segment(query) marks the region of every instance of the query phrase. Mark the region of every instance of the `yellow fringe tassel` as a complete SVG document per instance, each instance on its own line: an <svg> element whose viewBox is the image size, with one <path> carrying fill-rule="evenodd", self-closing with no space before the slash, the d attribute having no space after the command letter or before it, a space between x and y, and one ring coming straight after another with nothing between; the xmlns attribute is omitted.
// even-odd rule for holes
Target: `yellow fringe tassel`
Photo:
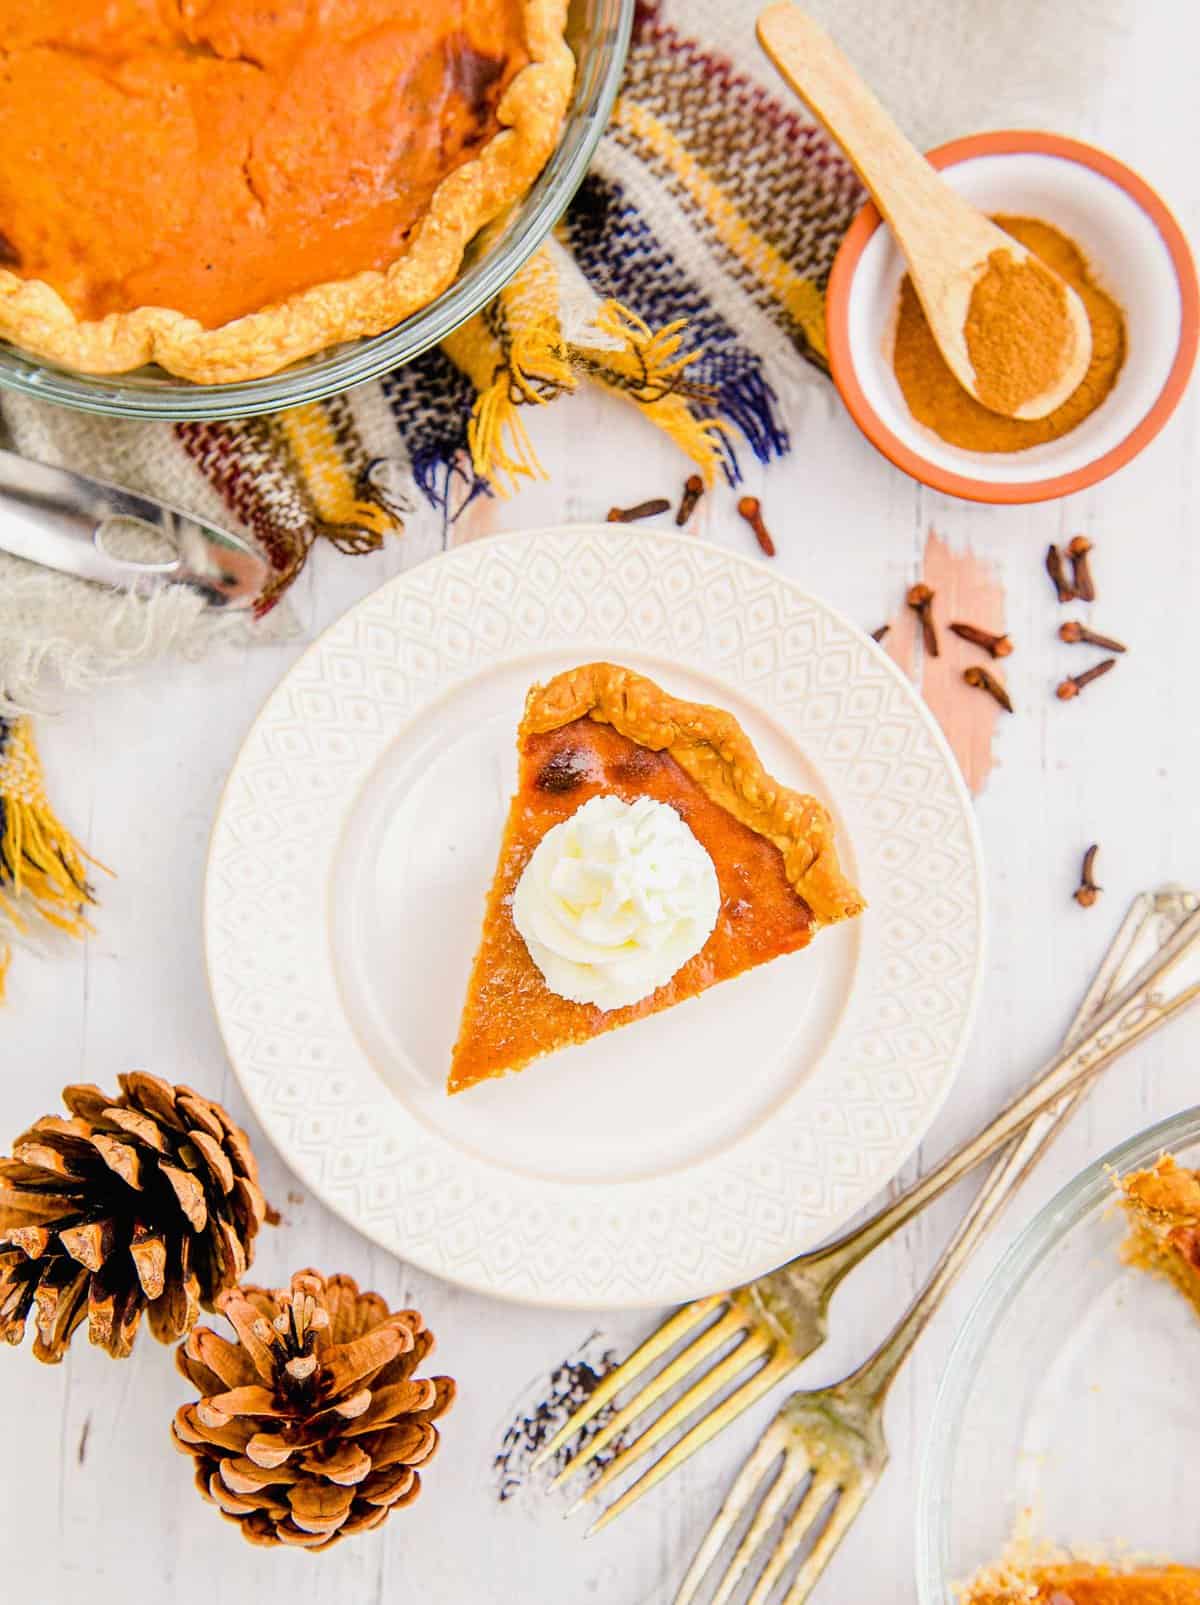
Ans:
<svg viewBox="0 0 1200 1605"><path fill-rule="evenodd" d="M4 826L0 839L0 873L7 883L0 893L0 909L17 931L29 931L32 919L41 921L78 939L92 930L83 910L95 900L87 879L87 865L96 863L82 850L52 810L44 790L41 766L29 720L21 718L7 726L7 736L0 745L0 817ZM11 950L0 944L0 1001L11 960Z"/></svg>
<svg viewBox="0 0 1200 1605"><path fill-rule="evenodd" d="M687 397L677 390L685 369L702 354L698 351L682 352L686 320L679 320L654 333L644 321L613 299L602 304L593 321L600 344L574 343L564 339L558 319L557 273L547 253L539 252L487 313L477 315L442 342L449 356L479 391L467 432L474 472L493 481L500 494L509 494L521 479L546 478L520 413L521 406L545 404L576 388L584 376L635 405L689 456L710 485L721 462L720 440L730 430L721 420L697 418Z"/></svg>

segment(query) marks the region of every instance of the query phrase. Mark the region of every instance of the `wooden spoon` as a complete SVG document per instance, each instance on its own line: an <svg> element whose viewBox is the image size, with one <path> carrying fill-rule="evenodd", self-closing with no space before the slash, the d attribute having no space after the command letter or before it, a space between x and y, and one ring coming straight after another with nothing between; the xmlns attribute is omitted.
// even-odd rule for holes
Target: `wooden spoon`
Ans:
<svg viewBox="0 0 1200 1605"><path fill-rule="evenodd" d="M827 34L798 7L786 2L770 6L758 17L758 40L776 68L845 151L891 229L907 261L911 279L940 350L959 383L979 401L975 370L968 350L964 327L974 286L986 270L991 253L1003 250L1015 261L1030 260L1030 252L966 202L942 178L905 137ZM1023 419L1043 418L1063 403L1082 381L1091 359L1092 339L1086 310L1075 291L1060 278L1075 339L1057 380L1042 393L1019 406L1011 416Z"/></svg>

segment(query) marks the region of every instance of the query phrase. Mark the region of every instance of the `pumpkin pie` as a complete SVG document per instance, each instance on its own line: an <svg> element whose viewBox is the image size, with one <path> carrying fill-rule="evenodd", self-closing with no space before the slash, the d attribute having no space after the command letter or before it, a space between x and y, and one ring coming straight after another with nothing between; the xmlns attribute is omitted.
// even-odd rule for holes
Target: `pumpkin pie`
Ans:
<svg viewBox="0 0 1200 1605"><path fill-rule="evenodd" d="M43 358L89 373L119 373L150 362L202 384L258 377L342 340L380 333L429 302L452 282L471 237L527 190L554 147L570 94L575 64L564 37L565 0L229 0L0 0L0 336Z"/></svg>
<svg viewBox="0 0 1200 1605"><path fill-rule="evenodd" d="M714 985L808 945L817 928L859 915L865 901L840 869L832 819L819 800L785 788L767 773L738 721L726 710L677 699L641 675L609 663L592 663L530 689L518 733L519 780L506 823L447 1082L450 1093L521 1068L541 1056L682 1003ZM519 925L524 877L534 855L558 826L575 828L600 805L602 839L612 810L628 809L629 830L665 828L665 847L654 837L649 855L679 849L685 881L711 900L709 935L676 971L641 998L612 1007L571 995L572 985L553 989ZM569 913L580 914L570 883L564 894ZM624 907L607 911L619 923L630 911ZM673 815L656 814L651 804L663 804ZM662 962L662 949L654 949L651 967ZM564 950L575 960L581 955L569 942Z"/></svg>
<svg viewBox="0 0 1200 1605"><path fill-rule="evenodd" d="M1164 1154L1153 1168L1127 1174L1119 1181L1131 1230L1124 1246L1124 1257L1131 1263L1170 1279L1200 1313L1200 1173L1180 1166L1172 1156Z"/></svg>

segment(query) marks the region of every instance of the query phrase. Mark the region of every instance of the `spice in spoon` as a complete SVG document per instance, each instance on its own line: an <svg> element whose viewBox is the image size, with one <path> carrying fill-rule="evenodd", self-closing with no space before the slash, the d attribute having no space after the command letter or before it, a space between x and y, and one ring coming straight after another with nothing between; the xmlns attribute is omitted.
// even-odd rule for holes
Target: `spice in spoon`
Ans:
<svg viewBox="0 0 1200 1605"><path fill-rule="evenodd" d="M975 392L980 401L995 412L1011 416L1028 403L1050 390L1066 367L1074 348L1075 334L1062 281L1035 257L1021 258L1011 251L997 249L989 255L986 267L972 290L963 332L975 377Z"/></svg>
<svg viewBox="0 0 1200 1605"><path fill-rule="evenodd" d="M1126 355L1125 321L1120 307L1096 282L1079 247L1055 227L1028 217L997 216L994 221L1076 291L1087 310L1092 336L1092 357L1081 384L1060 406L1041 420L1004 417L962 389L941 354L909 278L901 286L893 359L896 378L913 417L952 445L976 452L1015 452L1054 440L1074 429L1104 401L1116 382ZM972 351L969 308L967 337L980 395L987 394L996 406L1012 400L1035 372L1042 373L1047 351L1057 352L1060 311L1065 318L1065 304L1056 312L1054 296L1014 294L1019 284L1007 264L990 262L971 299L983 293L995 315L977 326ZM1020 360L1018 346L1042 353L1039 359ZM1060 357L1053 356L1051 379L1060 371Z"/></svg>

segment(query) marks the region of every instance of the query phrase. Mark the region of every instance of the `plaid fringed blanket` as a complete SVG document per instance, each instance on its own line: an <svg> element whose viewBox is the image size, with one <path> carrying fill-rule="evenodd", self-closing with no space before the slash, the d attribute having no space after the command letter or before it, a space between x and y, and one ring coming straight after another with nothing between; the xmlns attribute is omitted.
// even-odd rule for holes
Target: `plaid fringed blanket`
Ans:
<svg viewBox="0 0 1200 1605"><path fill-rule="evenodd" d="M2 407L18 450L147 490L254 536L269 559L273 574L254 628L215 620L185 596L166 593L151 603L113 597L0 555L0 711L13 715L36 705L45 681L78 688L176 648L200 649L213 634L268 635L285 610L271 611L320 539L349 554L374 550L425 502L451 521L479 494L506 494L541 471L522 419L587 380L626 400L671 437L704 474L737 480L745 452L766 463L790 446L781 398L825 366L823 291L838 244L863 196L849 164L779 83L754 42L754 0L640 0L624 87L592 168L556 234L499 297L441 346L372 385L271 417L172 425L97 419L10 397ZM978 127L977 86L986 60L992 121L1071 122L1065 106L1078 98L1071 78L1098 70L1122 0L1065 0L1056 8L992 8L941 0L809 0L919 140ZM0 929L52 923L80 929L86 894L82 857L46 811L27 724L0 722Z"/></svg>

